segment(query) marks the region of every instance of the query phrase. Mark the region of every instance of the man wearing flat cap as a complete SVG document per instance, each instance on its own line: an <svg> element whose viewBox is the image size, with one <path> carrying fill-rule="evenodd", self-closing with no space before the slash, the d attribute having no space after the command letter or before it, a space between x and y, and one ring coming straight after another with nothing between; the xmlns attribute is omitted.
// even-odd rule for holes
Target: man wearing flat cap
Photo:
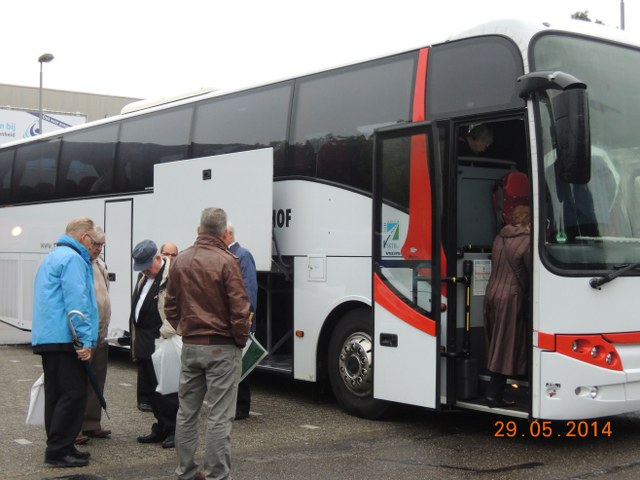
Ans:
<svg viewBox="0 0 640 480"><path fill-rule="evenodd" d="M178 400L177 393L165 395L156 392L157 382L152 360L152 355L155 349L155 340L159 337L164 318L164 298L169 272L169 260L163 258L156 244L150 240L145 240L136 245L132 253L133 269L140 272L133 294L130 321L130 330L132 335L131 350L133 360L138 363L142 382L142 389L149 399L156 420L149 434L139 436L137 440L141 443L162 443L162 448L173 448Z"/></svg>

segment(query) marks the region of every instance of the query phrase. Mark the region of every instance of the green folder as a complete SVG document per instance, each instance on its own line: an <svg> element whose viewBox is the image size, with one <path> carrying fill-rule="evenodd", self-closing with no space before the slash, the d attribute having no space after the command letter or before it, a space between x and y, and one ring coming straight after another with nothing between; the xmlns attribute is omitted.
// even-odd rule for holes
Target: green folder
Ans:
<svg viewBox="0 0 640 480"><path fill-rule="evenodd" d="M242 352L242 372L240 380L241 381L253 370L268 353L266 349L258 342L253 333L249 333L249 338Z"/></svg>

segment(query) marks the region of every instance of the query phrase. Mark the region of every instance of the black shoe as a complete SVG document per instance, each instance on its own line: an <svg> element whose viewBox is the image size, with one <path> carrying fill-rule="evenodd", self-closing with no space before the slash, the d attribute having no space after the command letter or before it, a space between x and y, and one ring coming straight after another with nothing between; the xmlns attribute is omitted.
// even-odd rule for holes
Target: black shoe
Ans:
<svg viewBox="0 0 640 480"><path fill-rule="evenodd" d="M245 419L249 417L249 410L241 410L237 409L235 415L235 420L241 420Z"/></svg>
<svg viewBox="0 0 640 480"><path fill-rule="evenodd" d="M89 465L89 460L85 458L78 458L72 455L73 454L69 454L64 456L56 458L45 458L45 463L51 466L64 468L67 467L81 467Z"/></svg>
<svg viewBox="0 0 640 480"><path fill-rule="evenodd" d="M166 449L171 448L175 448L175 435L173 434L169 434L162 443L162 448Z"/></svg>
<svg viewBox="0 0 640 480"><path fill-rule="evenodd" d="M83 459L87 459L91 456L90 452L85 451L81 451L74 448L74 450L70 452L70 455L74 456L76 458Z"/></svg>
<svg viewBox="0 0 640 480"><path fill-rule="evenodd" d="M486 397L487 405L491 408L505 408L512 407L516 405L516 402L512 400L506 400L502 398L498 398L500 399L490 397Z"/></svg>
<svg viewBox="0 0 640 480"><path fill-rule="evenodd" d="M166 432L157 431L153 429L150 434L146 435L142 435L137 437L137 441L140 443L159 443L166 439L168 435Z"/></svg>
<svg viewBox="0 0 640 480"><path fill-rule="evenodd" d="M144 403L138 403L137 407L140 411L147 412L152 412L152 408L150 404Z"/></svg>

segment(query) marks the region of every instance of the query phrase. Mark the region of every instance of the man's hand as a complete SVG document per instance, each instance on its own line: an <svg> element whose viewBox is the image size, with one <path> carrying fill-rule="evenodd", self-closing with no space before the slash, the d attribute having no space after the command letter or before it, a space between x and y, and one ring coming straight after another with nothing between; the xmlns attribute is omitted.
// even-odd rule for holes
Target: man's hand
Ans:
<svg viewBox="0 0 640 480"><path fill-rule="evenodd" d="M92 350L91 348L83 348L76 351L77 353L78 358L83 361L87 361L90 360L91 356Z"/></svg>

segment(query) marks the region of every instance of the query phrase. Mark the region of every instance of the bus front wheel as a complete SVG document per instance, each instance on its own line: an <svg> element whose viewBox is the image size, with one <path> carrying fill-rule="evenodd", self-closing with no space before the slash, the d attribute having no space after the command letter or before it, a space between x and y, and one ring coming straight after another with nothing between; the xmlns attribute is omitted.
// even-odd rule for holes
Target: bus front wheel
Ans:
<svg viewBox="0 0 640 480"><path fill-rule="evenodd" d="M329 378L334 395L339 405L348 413L362 417L372 419L381 417L388 408L388 403L373 398L373 384L372 343L370 311L365 309L357 309L348 313L341 319L331 335L328 357Z"/></svg>

